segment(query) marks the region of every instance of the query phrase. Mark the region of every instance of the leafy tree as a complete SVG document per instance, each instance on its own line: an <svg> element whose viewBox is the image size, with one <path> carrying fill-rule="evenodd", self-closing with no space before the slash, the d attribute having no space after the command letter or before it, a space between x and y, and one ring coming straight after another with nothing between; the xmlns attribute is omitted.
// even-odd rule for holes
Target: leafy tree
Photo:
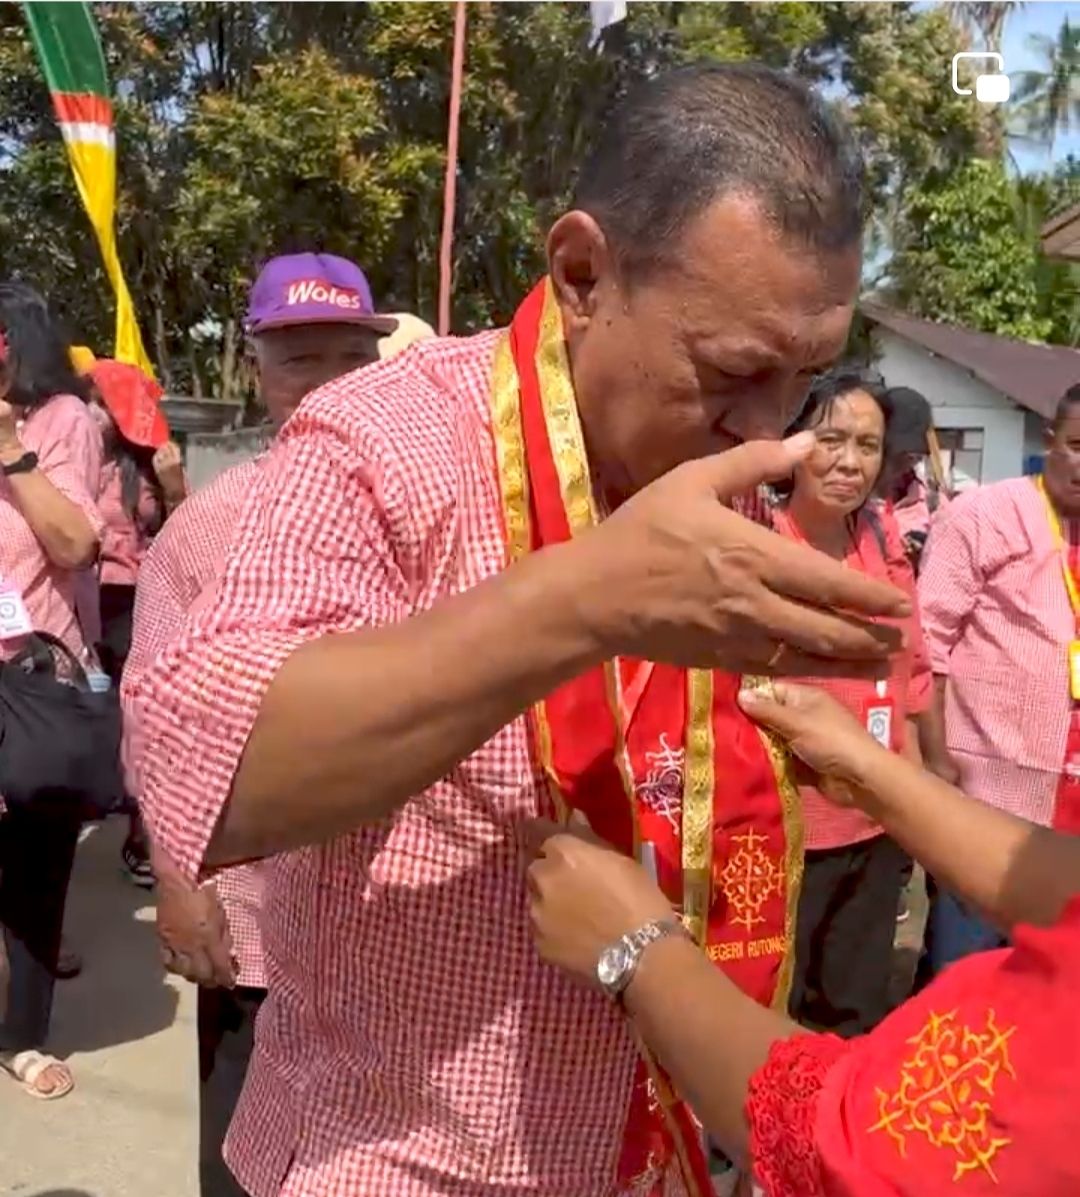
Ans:
<svg viewBox="0 0 1080 1197"><path fill-rule="evenodd" d="M949 2L944 6L950 17L966 35L986 48L996 50L1000 48L1006 24L1012 13L1024 7L1024 3L1007 0L959 0L959 2Z"/></svg>
<svg viewBox="0 0 1080 1197"><path fill-rule="evenodd" d="M890 265L890 296L908 311L932 319L963 324L983 331L1029 339L1044 339L1052 330L1052 320L1041 314L1036 276L1038 257L1034 241L1018 218L1019 196L1000 163L974 160L959 171L937 176L906 192L904 206L905 238Z"/></svg>
<svg viewBox="0 0 1080 1197"><path fill-rule="evenodd" d="M435 307L452 13L449 3L255 3L95 4L117 100L120 183L118 222L121 253L147 339L168 388L228 396L244 393L238 318L253 269L271 251L323 247L361 260L382 303L432 316ZM647 0L631 5L627 20L607 31L600 53L588 48L588 6L578 3L470 3L460 146L453 320L460 331L507 319L543 266L543 231L571 194L576 170L612 103L636 82L672 65L704 58L758 59L796 72L823 87L849 114L866 154L878 242L903 245L906 199L965 166L976 152L1001 156L1001 122L942 86L942 64L965 43L945 12L905 3L671 3ZM0 271L33 279L52 299L79 338L99 347L110 343L111 297L83 214L78 207L43 82L15 4L0 7Z"/></svg>

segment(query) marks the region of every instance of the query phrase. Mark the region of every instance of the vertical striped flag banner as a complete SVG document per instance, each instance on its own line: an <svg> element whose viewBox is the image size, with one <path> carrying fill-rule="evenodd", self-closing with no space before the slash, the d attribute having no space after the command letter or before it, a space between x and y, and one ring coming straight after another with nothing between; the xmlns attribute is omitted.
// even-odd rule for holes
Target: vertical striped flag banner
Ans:
<svg viewBox="0 0 1080 1197"><path fill-rule="evenodd" d="M105 269L116 296L115 359L138 366L153 377L153 371L144 349L131 298L117 254L115 223L116 193L116 160L114 118L102 48L90 4L82 2L46 2L35 0L23 4L30 32L48 87L79 194L99 242Z"/></svg>

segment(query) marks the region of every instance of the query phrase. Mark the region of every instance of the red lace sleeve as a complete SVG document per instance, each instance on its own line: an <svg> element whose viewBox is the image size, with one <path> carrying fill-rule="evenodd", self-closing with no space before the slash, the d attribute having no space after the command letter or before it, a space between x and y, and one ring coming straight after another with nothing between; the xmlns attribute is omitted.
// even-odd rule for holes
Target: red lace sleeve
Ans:
<svg viewBox="0 0 1080 1197"><path fill-rule="evenodd" d="M850 1049L850 1045L836 1036L807 1033L774 1043L764 1066L751 1078L745 1110L750 1132L750 1153L754 1178L767 1197L825 1197L815 1139L815 1122L818 1094L832 1065Z"/></svg>

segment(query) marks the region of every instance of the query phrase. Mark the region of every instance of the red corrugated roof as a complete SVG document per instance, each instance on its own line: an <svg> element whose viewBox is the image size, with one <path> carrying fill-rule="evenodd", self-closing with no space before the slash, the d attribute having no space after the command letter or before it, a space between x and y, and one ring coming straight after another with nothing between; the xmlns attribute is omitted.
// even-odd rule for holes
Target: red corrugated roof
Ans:
<svg viewBox="0 0 1080 1197"><path fill-rule="evenodd" d="M1040 344L979 332L959 326L923 320L894 310L874 301L862 301L859 309L867 319L917 344L928 351L950 361L1023 407L1045 418L1052 418L1057 403L1066 389L1080 381L1080 350L1061 346Z"/></svg>

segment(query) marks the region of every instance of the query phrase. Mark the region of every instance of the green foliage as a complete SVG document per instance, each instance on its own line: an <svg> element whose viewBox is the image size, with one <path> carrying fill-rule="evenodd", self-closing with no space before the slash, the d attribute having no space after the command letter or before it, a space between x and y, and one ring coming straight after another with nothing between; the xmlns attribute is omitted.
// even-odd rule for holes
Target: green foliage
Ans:
<svg viewBox="0 0 1080 1197"><path fill-rule="evenodd" d="M365 266L382 306L411 309L431 320L435 311L453 11L448 3L95 3L117 99L120 250L149 348L171 390L239 396L245 389L239 322L252 272L269 253L317 247L353 256ZM569 200L578 167L612 103L636 82L674 64L711 58L763 60L821 84L850 115L866 154L878 244L902 247L917 222L905 218L906 197L937 194L938 180L963 169L976 153L1000 157L1003 141L999 118L943 87L943 65L964 42L945 12L905 3L674 3L645 0L631 5L627 21L606 31L601 51L590 49L588 6L581 3L469 3L456 213L454 327L463 331L506 319L543 267L543 232ZM45 89L16 5L0 5L0 274L21 274L50 295L78 337L102 350L111 342L112 305L95 246L75 195ZM950 267L954 295L975 291L965 310L980 313L985 282ZM1052 304L1037 288L1029 318L1058 327ZM1020 328L1026 291L1016 283L1004 320ZM1022 271L1023 254L994 268L1010 279ZM900 298L917 304L914 286Z"/></svg>
<svg viewBox="0 0 1080 1197"><path fill-rule="evenodd" d="M905 240L890 265L895 295L908 311L933 319L963 324L985 331L1029 339L1044 339L1052 329L1052 321L1039 313L1039 295L1036 280L1037 255L1034 241L1018 217L1019 195L999 163L973 159L964 168L928 179L925 184L908 190L904 197Z"/></svg>

